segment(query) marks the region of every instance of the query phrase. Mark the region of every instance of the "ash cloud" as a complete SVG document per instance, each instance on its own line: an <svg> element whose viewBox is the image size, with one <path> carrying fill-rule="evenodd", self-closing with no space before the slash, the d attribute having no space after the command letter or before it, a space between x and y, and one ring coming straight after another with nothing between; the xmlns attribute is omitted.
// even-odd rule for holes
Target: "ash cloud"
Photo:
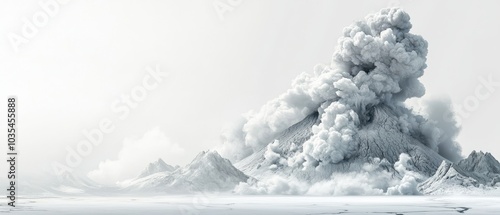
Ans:
<svg viewBox="0 0 500 215"><path fill-rule="evenodd" d="M456 119L453 114L452 109L453 111L452 103L450 98L445 96L437 96L426 100L423 102L424 108L424 113L427 119L433 123L433 127L438 130L439 135L436 137L436 141L434 141L438 143L438 150L441 155L451 161L455 162L463 158L462 153L461 146L455 140L461 130Z"/></svg>
<svg viewBox="0 0 500 215"><path fill-rule="evenodd" d="M232 160L237 161L265 147L274 141L276 135L315 111L320 112L320 124L313 126L313 136L302 145L303 150L289 159L290 165L308 168L340 162L349 158L356 153L358 146L353 137L363 125L371 120L370 109L378 105L384 105L392 108L398 115L402 132L424 136L423 143L446 158L454 160L460 157L460 148L454 139L458 131L450 123L436 118L443 110L450 108L436 103L428 107L428 118L418 115L403 104L409 98L424 96L425 88L418 79L422 76L426 67L427 43L421 36L410 33L411 26L409 14L398 8L390 8L371 15L345 28L336 48L330 65L322 65L316 66L313 73L303 73L294 80L290 89L285 93L264 105L260 110L247 113L239 123L224 135L225 144L219 150L222 154Z"/></svg>
<svg viewBox="0 0 500 215"><path fill-rule="evenodd" d="M261 195L265 194L282 195L419 195L417 188L418 184L423 181L425 177L411 170L413 167L409 164L410 156L404 153L399 156L399 160L392 166L398 174L396 175L386 169L390 164L387 160L383 159L375 158L370 162L364 163L360 171L343 173L336 173L331 175L329 179L314 183L310 183L292 178L287 178L276 175L272 177L259 181L249 181L245 183L240 183L233 191L238 194L251 195Z"/></svg>

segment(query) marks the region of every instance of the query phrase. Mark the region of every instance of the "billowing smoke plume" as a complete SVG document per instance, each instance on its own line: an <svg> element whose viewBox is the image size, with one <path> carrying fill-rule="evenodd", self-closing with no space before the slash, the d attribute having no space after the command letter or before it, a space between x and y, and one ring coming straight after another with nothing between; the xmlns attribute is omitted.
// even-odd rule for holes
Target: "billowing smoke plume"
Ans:
<svg viewBox="0 0 500 215"><path fill-rule="evenodd" d="M399 159L393 166L397 173L397 177L394 176L392 172L386 170L387 167L391 165L387 160L383 159L375 158L370 162L363 165L360 171L332 174L330 179L315 183L311 183L291 178L284 178L277 175L267 179L259 181L250 181L246 183L241 183L234 189L234 193L245 194L306 195L418 195L417 185L424 180L425 177L416 172L408 170L412 168L409 164L410 156L404 153L399 156Z"/></svg>
<svg viewBox="0 0 500 215"><path fill-rule="evenodd" d="M426 67L427 43L421 36L410 33L411 26L409 14L397 8L382 10L378 13L366 17L364 21L359 21L344 29L343 35L339 40L330 65L316 67L313 74L303 73L293 81L291 89L277 98L264 105L259 111L248 113L237 126L224 134L225 143L220 152L232 160L241 159L273 142L277 134L316 111L320 112L320 124L313 126L313 136L303 144L303 151L292 158L292 165L301 165L307 168L336 163L350 158L359 149L353 138L362 126L371 120L370 110L379 105L384 105L393 109L398 115L402 132L425 135L425 144L450 159L458 155L453 152L460 151L453 139L456 135L451 131L446 130L446 125L438 121L425 119L406 108L403 103L407 98L424 96L425 90L418 78L422 76Z"/></svg>
<svg viewBox="0 0 500 215"><path fill-rule="evenodd" d="M453 108L449 97L442 96L438 97L434 97L425 101L424 102L424 113L426 114L426 118L430 121L433 122L434 128L438 133L435 142L438 143L438 150L442 156L450 160L451 161L455 162L463 158L461 154L461 148L459 144L455 140L455 139L459 133L460 128L456 119L452 112Z"/></svg>

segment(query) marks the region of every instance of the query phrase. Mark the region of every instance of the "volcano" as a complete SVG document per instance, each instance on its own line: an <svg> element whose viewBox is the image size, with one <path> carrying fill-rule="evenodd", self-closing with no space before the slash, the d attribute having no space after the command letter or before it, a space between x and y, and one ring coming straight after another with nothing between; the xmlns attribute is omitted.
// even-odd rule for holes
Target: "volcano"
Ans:
<svg viewBox="0 0 500 215"><path fill-rule="evenodd" d="M462 161L461 148L455 140L459 130L457 123L450 105L444 101L437 101L430 105L449 108L445 114L430 106L422 112L414 112L405 102L411 98L418 98L424 95L425 89L419 78L424 74L428 43L423 38L410 32L412 27L409 14L398 8L388 8L369 16L345 28L336 48L330 65L317 65L312 73L303 73L296 78L288 91L264 105L260 110L247 113L237 125L224 133L224 144L219 149L223 156L230 158L238 169L260 182L243 185L243 189L256 191L273 190L277 183L282 183L284 187L300 186L293 189L299 193L311 193L311 189L320 185L333 190L349 181L363 183L365 187L358 194L400 194L417 194L417 185L435 174L438 169L444 171L449 166L441 164L455 162L483 184L492 177L485 172L497 171L500 163L482 161L490 157L485 155L479 160L471 158ZM488 163L488 165L468 165L474 163ZM376 181L362 178L376 178Z"/></svg>

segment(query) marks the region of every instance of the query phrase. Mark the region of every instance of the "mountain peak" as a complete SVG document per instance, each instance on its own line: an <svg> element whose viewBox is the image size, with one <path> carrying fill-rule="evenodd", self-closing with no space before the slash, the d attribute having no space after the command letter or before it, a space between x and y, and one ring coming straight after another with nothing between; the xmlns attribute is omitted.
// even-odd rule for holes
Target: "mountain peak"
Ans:
<svg viewBox="0 0 500 215"><path fill-rule="evenodd" d="M176 168L166 163L160 158L158 160L149 164L148 165L140 174L138 177L139 178L151 175L155 173L162 172L171 172L175 170Z"/></svg>
<svg viewBox="0 0 500 215"><path fill-rule="evenodd" d="M474 150L467 158L460 161L456 164L459 166L463 169L467 171L480 173L489 174L493 173L496 174L500 174L500 164L489 152L485 153L481 151L478 152Z"/></svg>
<svg viewBox="0 0 500 215"><path fill-rule="evenodd" d="M471 173L463 170L455 164L448 161L443 160L441 164L433 176L430 177L419 185L418 189L425 194L441 194L449 192L456 189L465 189L474 187L478 187L480 183L479 183L477 178Z"/></svg>
<svg viewBox="0 0 500 215"><path fill-rule="evenodd" d="M229 160L222 157L215 151L202 151L186 166L164 174L147 175L148 177L139 178L126 185L126 189L148 191L166 191L171 193L194 192L217 191L227 191L232 189L241 182L245 182L249 177L233 166ZM150 166L154 164L161 163L159 162L153 162Z"/></svg>
<svg viewBox="0 0 500 215"><path fill-rule="evenodd" d="M433 176L423 182L420 186L421 191L428 194L431 193L444 193L449 192L455 188L465 190L465 191L472 188L476 188L480 187L480 184L490 186L495 186L500 180L500 163L488 152L485 153L481 151L472 151L470 155L467 158L463 159L456 163L451 163L447 161L443 161L441 165Z"/></svg>
<svg viewBox="0 0 500 215"><path fill-rule="evenodd" d="M221 156L217 151L213 150L208 150L210 151L203 151L198 154L193 160L192 162L201 161L209 161L211 162L221 160L225 160L225 159L221 157Z"/></svg>
<svg viewBox="0 0 500 215"><path fill-rule="evenodd" d="M468 158L480 157L485 155L484 152L480 151L479 152L475 150L474 150L469 154ZM488 152L487 154L489 154Z"/></svg>
<svg viewBox="0 0 500 215"><path fill-rule="evenodd" d="M156 160L157 163L166 164L161 158L158 158L157 162Z"/></svg>
<svg viewBox="0 0 500 215"><path fill-rule="evenodd" d="M184 168L195 169L201 167L211 166L212 167L223 167L221 166L228 167L232 167L232 163L227 159L222 157L217 151L213 150L208 150L210 151L203 151L198 154L191 162L188 166Z"/></svg>

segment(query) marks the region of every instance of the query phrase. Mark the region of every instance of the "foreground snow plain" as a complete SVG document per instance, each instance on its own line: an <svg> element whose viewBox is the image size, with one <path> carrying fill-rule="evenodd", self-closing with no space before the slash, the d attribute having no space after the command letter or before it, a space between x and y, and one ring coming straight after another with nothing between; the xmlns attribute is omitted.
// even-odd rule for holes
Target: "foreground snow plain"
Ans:
<svg viewBox="0 0 500 215"><path fill-rule="evenodd" d="M299 196L241 196L219 195L199 195L145 197L25 197L20 199L16 208L12 209L6 207L3 201L0 214L116 214L140 214L177 215L188 214L219 215L223 214L244 215L267 214L271 215L348 214L399 214L403 215L416 214L420 215L425 214L500 214L500 196L337 196L333 197Z"/></svg>

